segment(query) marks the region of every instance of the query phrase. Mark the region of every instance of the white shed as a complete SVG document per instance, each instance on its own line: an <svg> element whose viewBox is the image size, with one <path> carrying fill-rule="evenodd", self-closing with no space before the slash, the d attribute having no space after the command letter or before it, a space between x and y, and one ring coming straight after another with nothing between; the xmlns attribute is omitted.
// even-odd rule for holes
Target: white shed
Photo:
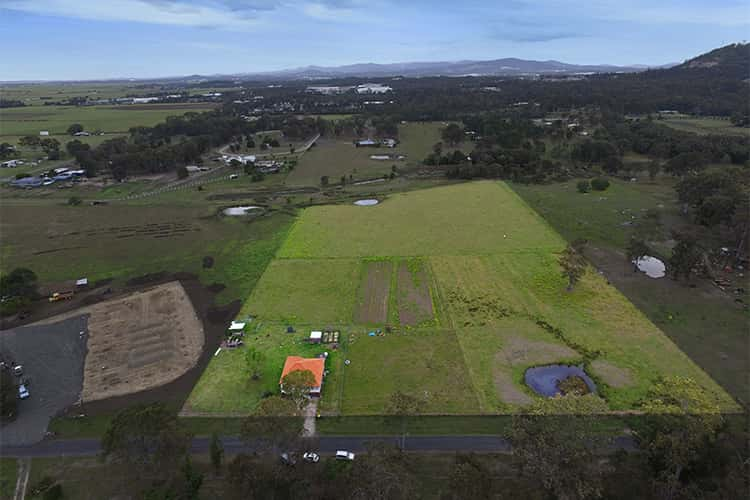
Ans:
<svg viewBox="0 0 750 500"><path fill-rule="evenodd" d="M312 343L320 343L322 340L322 331L311 331L310 335L309 340Z"/></svg>
<svg viewBox="0 0 750 500"><path fill-rule="evenodd" d="M236 332L239 331L243 331L246 325L246 323L242 322L238 322L232 321L232 322L228 329L230 331Z"/></svg>

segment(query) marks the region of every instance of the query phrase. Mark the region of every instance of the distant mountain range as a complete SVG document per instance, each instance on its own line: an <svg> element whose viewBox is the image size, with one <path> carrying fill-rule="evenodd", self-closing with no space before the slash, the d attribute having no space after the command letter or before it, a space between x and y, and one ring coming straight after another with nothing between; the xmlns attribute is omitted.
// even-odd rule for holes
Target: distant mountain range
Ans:
<svg viewBox="0 0 750 500"><path fill-rule="evenodd" d="M553 60L539 61L510 58L480 61L469 60L450 62L413 62L384 64L366 63L330 67L313 66L270 72L241 74L235 76L255 78L304 79L316 79L354 77L390 77L394 76L413 77L444 76L515 76L561 74L565 75L595 73L638 72L650 68L643 65L622 66L606 65L583 65L569 64ZM673 64L660 66L660 68L674 66Z"/></svg>

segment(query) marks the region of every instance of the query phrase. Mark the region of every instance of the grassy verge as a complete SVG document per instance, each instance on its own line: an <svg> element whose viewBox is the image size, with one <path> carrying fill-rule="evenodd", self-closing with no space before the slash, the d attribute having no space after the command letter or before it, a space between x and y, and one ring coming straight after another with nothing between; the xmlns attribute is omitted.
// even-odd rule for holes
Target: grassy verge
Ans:
<svg viewBox="0 0 750 500"><path fill-rule="evenodd" d="M6 499L13 498L17 479L17 469L18 467L17 460L13 458L0 458L0 499Z"/></svg>

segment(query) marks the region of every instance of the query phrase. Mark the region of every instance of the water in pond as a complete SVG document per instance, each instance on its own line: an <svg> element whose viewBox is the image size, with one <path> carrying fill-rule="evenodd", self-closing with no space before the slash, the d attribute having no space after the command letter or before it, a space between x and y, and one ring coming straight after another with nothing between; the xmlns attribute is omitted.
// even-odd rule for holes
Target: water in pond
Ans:
<svg viewBox="0 0 750 500"><path fill-rule="evenodd" d="M251 212L258 210L262 210L262 207L256 206L239 206L237 207L233 207L227 208L223 210L224 215L231 216L242 216L247 215Z"/></svg>
<svg viewBox="0 0 750 500"><path fill-rule="evenodd" d="M572 376L580 377L586 384L592 394L596 392L596 385L581 367L565 365L548 365L531 368L526 371L524 377L525 383L538 394L549 397L552 397L559 393L558 384L565 379Z"/></svg>
<svg viewBox="0 0 750 500"><path fill-rule="evenodd" d="M376 199L361 199L363 200L358 200L354 202L355 205L364 206L371 206L376 205L380 202Z"/></svg>
<svg viewBox="0 0 750 500"><path fill-rule="evenodd" d="M665 276L665 264L657 258L649 256L643 256L634 262L639 270L652 278L661 278Z"/></svg>

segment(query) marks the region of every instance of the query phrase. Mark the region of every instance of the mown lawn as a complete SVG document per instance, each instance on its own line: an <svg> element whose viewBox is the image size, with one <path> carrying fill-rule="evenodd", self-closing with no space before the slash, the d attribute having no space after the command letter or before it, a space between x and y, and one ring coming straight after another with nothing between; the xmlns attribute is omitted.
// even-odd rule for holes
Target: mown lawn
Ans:
<svg viewBox="0 0 750 500"><path fill-rule="evenodd" d="M476 397L471 387L471 382L462 358L455 332L448 330L421 330L371 337L364 332L354 335L347 347L346 356L352 363L343 367L343 396L341 409L343 414L382 414L387 412L391 395L397 390L416 396L422 400L420 413L474 413L479 409Z"/></svg>
<svg viewBox="0 0 750 500"><path fill-rule="evenodd" d="M270 264L248 301L244 305L240 314L257 315L259 319L266 321L270 320L283 321L293 325L300 324L322 327L328 324L348 324L352 322L353 309L359 280L360 262L354 259L316 260L301 260L277 259Z"/></svg>
<svg viewBox="0 0 750 500"><path fill-rule="evenodd" d="M287 333L285 323L264 323L251 325L250 330L245 336L245 347L234 349L224 349L218 355L214 356L186 402L185 409L189 412L224 414L240 416L250 414L264 395L279 394L279 382L285 359L289 356L315 357L324 352L329 352L325 367L330 371L324 382L324 402L328 401L325 396L332 398L338 393L336 382L340 353L323 345L308 343L309 330L300 328L296 333ZM253 347L263 352L265 356L261 376L256 380L252 380L244 358L247 347Z"/></svg>

